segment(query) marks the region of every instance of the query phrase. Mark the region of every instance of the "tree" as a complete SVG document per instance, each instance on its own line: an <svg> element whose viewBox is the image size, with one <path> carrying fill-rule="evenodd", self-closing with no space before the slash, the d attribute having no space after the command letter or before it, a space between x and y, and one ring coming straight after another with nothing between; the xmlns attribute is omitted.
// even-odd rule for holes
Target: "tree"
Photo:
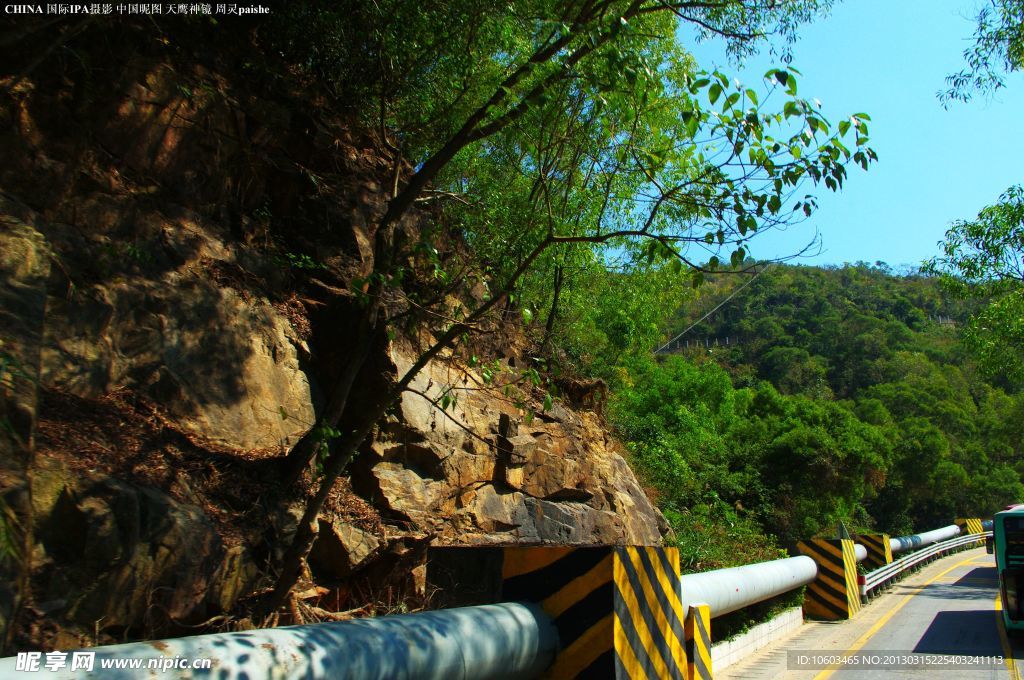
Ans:
<svg viewBox="0 0 1024 680"><path fill-rule="evenodd" d="M925 271L942 276L946 287L959 295L991 298L990 304L972 318L966 332L966 337L983 369L990 375L999 376L1019 385L1024 379L1024 188L1016 186L1004 193L997 204L984 208L974 221L957 221L949 229L942 244L943 254L926 262Z"/></svg>
<svg viewBox="0 0 1024 680"><path fill-rule="evenodd" d="M969 101L975 92L990 95L1004 86L1005 73L1024 69L1024 0L987 0L977 13L977 25L973 44L963 52L967 67L947 78L948 90L939 93L940 100L947 104L952 101Z"/></svg>
<svg viewBox="0 0 1024 680"><path fill-rule="evenodd" d="M812 213L814 198L795 193L807 181L838 191L852 162L866 169L876 156L866 145L868 116L861 114L839 123L835 133L815 105L798 97L795 70L770 70L766 75L767 95L735 83L722 73L696 73L675 44L676 23L683 20L730 41L740 52L774 31L788 36L824 2L763 3L756 0L697 2L586 0L578 3L513 2L490 14L467 18L470 27L496 38L450 71L446 44L423 73L461 76L449 101L436 106L429 134L399 136L391 146L395 171L393 197L375 225L371 272L348 283L359 312L354 333L357 341L316 425L287 455L292 479L319 455L324 470L287 553L269 605L279 606L297 580L316 535L317 517L334 483L378 422L430 361L480 328L484 319L506 305L531 276L545 267L559 266L567 249L586 247L624 254L633 261L661 262L699 284L704 271L718 269L720 251L736 266L743 264L752 235ZM383 390L360 400L358 414L349 408L351 392L374 347L409 320L434 323L437 330L409 369ZM438 233L409 231L406 218L437 191L472 210L447 209L486 276L487 294L465 309L447 309L446 300L482 274L467 258L438 258ZM435 264L434 283L412 298L401 285L414 269ZM396 105L390 90L380 96L382 138L388 139L387 123L409 104ZM446 7L462 18L466 8L458 2L431 8L434 22L444 21ZM415 170L402 181L403 150L413 150ZM707 267L697 265L692 252L715 252ZM778 112L766 108L772 96L785 98Z"/></svg>

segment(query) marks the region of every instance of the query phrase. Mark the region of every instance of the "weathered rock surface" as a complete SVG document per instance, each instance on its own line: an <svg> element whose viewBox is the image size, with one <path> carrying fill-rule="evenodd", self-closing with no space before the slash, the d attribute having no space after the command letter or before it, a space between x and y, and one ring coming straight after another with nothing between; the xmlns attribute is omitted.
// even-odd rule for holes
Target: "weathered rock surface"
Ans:
<svg viewBox="0 0 1024 680"><path fill-rule="evenodd" d="M435 532L441 544L551 543L659 545L661 515L651 504L598 417L590 412L575 413L563 408L546 421L538 417L527 426L522 415L496 390L469 390L460 392L458 401L444 412L432 404L456 375L461 381L464 369L454 371L442 361L432 362L412 383L414 391L403 395L400 421L387 428L372 448L376 458L365 458L356 464L356 486L390 515L416 529ZM391 355L399 374L412 363L410 356L395 347ZM500 433L503 425L517 432Z"/></svg>
<svg viewBox="0 0 1024 680"><path fill-rule="evenodd" d="M105 476L77 477L43 459L32 473L36 520L34 565L37 572L35 590L54 603L49 614L58 614L87 630L101 620L104 627L125 630L144 624L155 608L160 608L159 620L165 616L181 624L195 623L231 607L240 595L250 593L260 575L243 547L226 548L211 522L198 507L176 502L157 489L134 486Z"/></svg>
<svg viewBox="0 0 1024 680"><path fill-rule="evenodd" d="M50 271L50 255L43 236L17 214L0 214L0 425L0 499L1 525L7 544L15 546L16 555L6 555L0 561L0 652L16 613L25 599L24 586L29 575L26 561L11 558L24 551L31 538L23 529L32 524L31 490L28 471L32 463L34 433L38 404L39 351L45 312L46 284Z"/></svg>
<svg viewBox="0 0 1024 680"><path fill-rule="evenodd" d="M115 277L89 284L82 271L88 266L69 253L94 251L104 243L90 242L66 226L49 223L33 214L36 228L62 242L62 264L70 278L52 284L46 302L46 320L41 352L41 385L92 398L125 387L137 389L165 406L183 428L226 446L242 449L284 447L300 436L314 419L309 382L300 367L297 346L301 344L286 318L265 298L219 285L208 271L215 266L234 266L236 255L223 243L224 235L186 218L154 225L155 243L144 246L161 253L136 256L147 260L132 275ZM167 258L175 264L162 263L157 258Z"/></svg>
<svg viewBox="0 0 1024 680"><path fill-rule="evenodd" d="M348 524L333 523L321 519L317 538L309 557L309 565L314 572L335 578L344 578L363 565L381 548L383 542L373 534Z"/></svg>

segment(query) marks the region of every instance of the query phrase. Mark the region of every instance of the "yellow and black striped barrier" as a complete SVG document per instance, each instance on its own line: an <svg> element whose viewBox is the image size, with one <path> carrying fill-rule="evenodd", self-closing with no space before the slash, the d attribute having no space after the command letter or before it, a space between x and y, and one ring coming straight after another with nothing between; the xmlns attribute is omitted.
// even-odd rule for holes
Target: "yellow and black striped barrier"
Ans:
<svg viewBox="0 0 1024 680"><path fill-rule="evenodd" d="M442 607L515 601L536 602L551 618L559 635L560 651L545 676L551 678L616 678L620 680L687 679L687 659L685 649L685 618L679 594L679 554L676 548L646 547L539 547L473 548L434 548L428 558L428 584L440 591L436 602Z"/></svg>
<svg viewBox="0 0 1024 680"><path fill-rule="evenodd" d="M984 533L981 518L957 518L954 523L960 528L962 534L980 534ZM985 539L979 538L979 543Z"/></svg>
<svg viewBox="0 0 1024 680"><path fill-rule="evenodd" d="M612 571L615 560L613 551L606 548L534 547L504 548L502 571L501 599L511 601L531 601L539 603L547 614L552 617L560 637L560 652L548 673L550 677L611 676L614 665L612 641L614 628Z"/></svg>
<svg viewBox="0 0 1024 680"><path fill-rule="evenodd" d="M711 653L712 640L710 627L711 615L710 606L706 604L693 604L687 613L685 626L686 646L686 654L688 661L688 680L713 680L713 673Z"/></svg>
<svg viewBox="0 0 1024 680"><path fill-rule="evenodd" d="M818 568L817 578L807 587L804 603L804 611L807 616L825 620L838 620L852 618L860 609L861 605L857 577L857 564L853 541L849 539L813 539L797 543L800 554L812 557Z"/></svg>
<svg viewBox="0 0 1024 680"><path fill-rule="evenodd" d="M856 537L856 541L865 546L867 553L865 561L869 569L879 568L890 564L893 560L890 539L890 535L884 534L861 534Z"/></svg>
<svg viewBox="0 0 1024 680"><path fill-rule="evenodd" d="M984 530L982 526L982 520L979 518L959 518L955 520L955 524L961 528L961 532L965 534L977 534L984 533Z"/></svg>
<svg viewBox="0 0 1024 680"><path fill-rule="evenodd" d="M678 550L674 548L634 547L615 548L613 571L615 624L614 636L615 676L619 680L671 678L675 680L685 680L687 671L687 659L685 651L685 619L679 595L679 565ZM555 673L553 669L550 677L564 677Z"/></svg>

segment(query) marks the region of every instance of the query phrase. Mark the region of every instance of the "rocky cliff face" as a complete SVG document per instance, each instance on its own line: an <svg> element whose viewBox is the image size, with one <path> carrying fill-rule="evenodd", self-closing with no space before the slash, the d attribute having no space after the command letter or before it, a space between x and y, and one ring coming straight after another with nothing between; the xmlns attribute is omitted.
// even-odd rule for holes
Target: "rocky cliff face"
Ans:
<svg viewBox="0 0 1024 680"><path fill-rule="evenodd" d="M268 584L269 567L289 539L304 491L281 489L275 463L316 420L322 386L332 379L332 358L345 351L345 299L322 293L332 287L316 280L318 268L287 249L304 243L332 268L358 270L367 256L367 226L386 201L382 162L370 137L284 92L274 95L198 66L186 69L162 54L144 54L124 63L120 76L83 100L74 79L45 73L24 82L3 106L0 177L0 272L5 366L2 414L20 436L5 440L0 495L32 545L16 561L32 579L18 588L15 567L0 600L2 623L19 619L18 647L68 647L128 635L187 631L233 612L239 599ZM426 544L576 543L659 544L663 520L647 499L597 414L559 402L532 420L498 390L474 390L445 411L432 404L452 378L482 381L451 354L430 363L351 469L351 482L340 485L328 505L310 562L320 608L339 609L370 596L345 581L359 575L377 585L408 571ZM382 376L412 363L412 343L397 341L386 346L379 360ZM493 357L509 363L525 360L512 343L498 344ZM537 396L526 391L518 398L541 412ZM319 230L299 236L295 226L316 221Z"/></svg>
<svg viewBox="0 0 1024 680"><path fill-rule="evenodd" d="M648 501L600 419L593 411L574 411L560 403L527 423L522 413L495 391L466 392L457 404L443 411L434 405L453 376L452 366L444 360L430 363L403 397L399 412L373 442L372 449L354 465L353 484L366 498L374 498L387 516L436 534L438 541L448 544L558 543L563 544L659 544L659 514ZM400 373L413 363L409 355L394 347L391 355ZM469 369L461 367L454 374L479 385L484 382Z"/></svg>

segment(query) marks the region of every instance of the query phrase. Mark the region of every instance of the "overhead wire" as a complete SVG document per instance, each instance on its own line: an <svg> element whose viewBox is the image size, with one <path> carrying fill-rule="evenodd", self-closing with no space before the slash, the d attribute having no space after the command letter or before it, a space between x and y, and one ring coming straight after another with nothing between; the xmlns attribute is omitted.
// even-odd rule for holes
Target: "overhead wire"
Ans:
<svg viewBox="0 0 1024 680"><path fill-rule="evenodd" d="M764 268L760 270L752 277L741 286L734 291L715 307L674 337L669 340L661 346L655 349L654 353L659 354L674 343L699 324L705 320L727 303L757 279L762 274L773 266L774 262L769 262Z"/></svg>

